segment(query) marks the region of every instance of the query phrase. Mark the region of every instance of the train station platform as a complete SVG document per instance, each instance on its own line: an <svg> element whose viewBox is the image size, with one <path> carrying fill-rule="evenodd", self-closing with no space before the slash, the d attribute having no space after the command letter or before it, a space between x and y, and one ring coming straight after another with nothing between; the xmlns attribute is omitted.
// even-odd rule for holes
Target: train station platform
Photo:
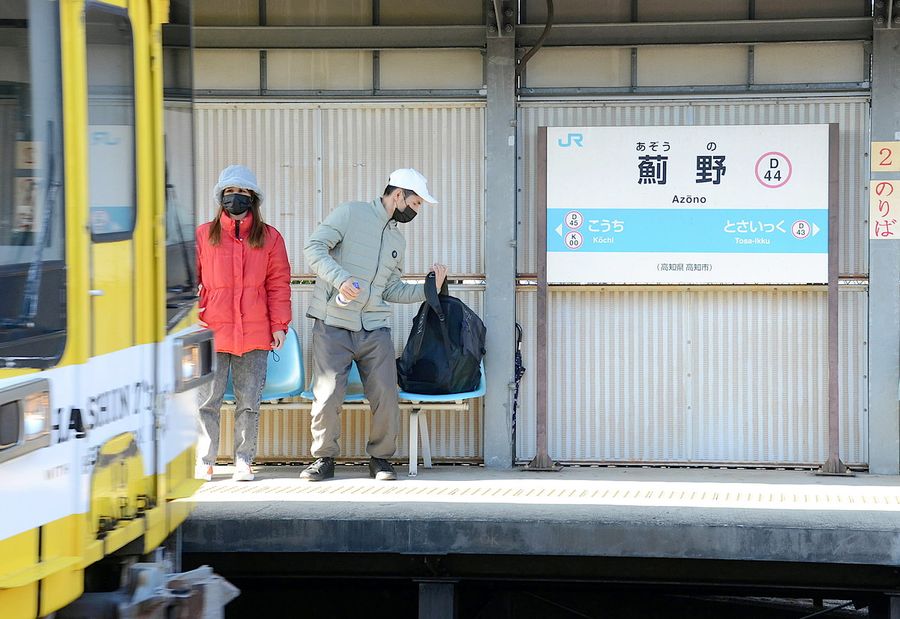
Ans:
<svg viewBox="0 0 900 619"><path fill-rule="evenodd" d="M337 574L367 556L380 556L382 568L451 577L511 570L528 577L623 578L708 582L777 583L781 586L900 590L900 478L862 474L851 477L819 477L808 471L607 467L568 467L557 473L489 470L478 466L438 466L410 479L400 466L396 483L369 480L366 466L338 465L336 479L316 484L299 480L300 466L259 467L255 483L231 482L230 467L217 467L216 476L193 496L194 509L183 529L183 552L203 557L217 567L251 553L269 558L256 567L261 570L305 569L297 557L319 557L310 564L324 570L326 556ZM341 556L354 557L353 561L336 561ZM421 560L410 568L411 556Z"/></svg>

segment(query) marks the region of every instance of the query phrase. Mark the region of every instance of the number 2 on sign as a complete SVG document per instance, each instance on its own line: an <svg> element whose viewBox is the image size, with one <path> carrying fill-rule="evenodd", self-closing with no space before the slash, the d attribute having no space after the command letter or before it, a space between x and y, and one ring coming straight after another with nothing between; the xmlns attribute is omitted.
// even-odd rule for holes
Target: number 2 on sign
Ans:
<svg viewBox="0 0 900 619"><path fill-rule="evenodd" d="M896 141L890 142L873 142L871 146L872 160L872 171L900 171L900 158L897 153L900 152L900 142Z"/></svg>

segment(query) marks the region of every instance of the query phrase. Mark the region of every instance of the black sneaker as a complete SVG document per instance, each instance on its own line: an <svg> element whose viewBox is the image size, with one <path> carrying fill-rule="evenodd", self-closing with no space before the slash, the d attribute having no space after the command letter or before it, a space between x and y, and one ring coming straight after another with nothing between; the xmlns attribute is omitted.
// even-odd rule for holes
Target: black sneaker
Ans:
<svg viewBox="0 0 900 619"><path fill-rule="evenodd" d="M370 457L369 468L370 477L383 481L392 480L396 480L396 474L391 463L385 459Z"/></svg>
<svg viewBox="0 0 900 619"><path fill-rule="evenodd" d="M324 457L318 459L300 473L300 479L311 481L322 481L324 480L334 478L335 462L334 458L328 457Z"/></svg>

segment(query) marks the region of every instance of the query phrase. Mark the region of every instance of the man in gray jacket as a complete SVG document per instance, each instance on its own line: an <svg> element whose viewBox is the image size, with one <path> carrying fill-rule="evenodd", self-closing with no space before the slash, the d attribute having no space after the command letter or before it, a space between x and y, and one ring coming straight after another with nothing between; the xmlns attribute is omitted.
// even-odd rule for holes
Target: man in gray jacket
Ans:
<svg viewBox="0 0 900 619"><path fill-rule="evenodd" d="M390 329L392 314L387 302L416 303L425 301L424 286L404 283L401 279L405 249L405 239L397 224L412 221L424 202L437 204L428 191L426 178L414 169L406 168L392 172L382 196L370 202L348 202L337 207L308 239L304 249L305 258L318 277L307 316L315 320L312 337L314 402L311 410L312 454L318 459L301 473L302 480L319 481L334 477L334 460L339 454L340 421L339 410L345 396L351 361L356 361L373 416L367 448L370 476L380 480L394 480L396 475L388 459L394 454L400 422L395 355ZM433 264L438 290L446 277L446 266Z"/></svg>

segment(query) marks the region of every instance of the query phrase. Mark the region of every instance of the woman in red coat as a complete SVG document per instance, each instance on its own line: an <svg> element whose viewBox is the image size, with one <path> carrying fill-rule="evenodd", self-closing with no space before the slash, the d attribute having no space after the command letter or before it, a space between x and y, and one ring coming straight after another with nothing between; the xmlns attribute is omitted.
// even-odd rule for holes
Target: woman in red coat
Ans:
<svg viewBox="0 0 900 619"><path fill-rule="evenodd" d="M234 429L235 481L251 481L255 477L250 465L256 454L260 398L265 382L268 350L278 350L283 344L291 316L290 268L283 238L275 228L264 223L260 211L263 195L252 172L244 166L232 165L222 170L212 195L219 208L213 220L198 227L196 236L201 323L214 331L217 362L214 380L203 387L200 396L200 414L204 435L201 445L197 477L211 479L219 442L219 414L230 369L236 399Z"/></svg>

